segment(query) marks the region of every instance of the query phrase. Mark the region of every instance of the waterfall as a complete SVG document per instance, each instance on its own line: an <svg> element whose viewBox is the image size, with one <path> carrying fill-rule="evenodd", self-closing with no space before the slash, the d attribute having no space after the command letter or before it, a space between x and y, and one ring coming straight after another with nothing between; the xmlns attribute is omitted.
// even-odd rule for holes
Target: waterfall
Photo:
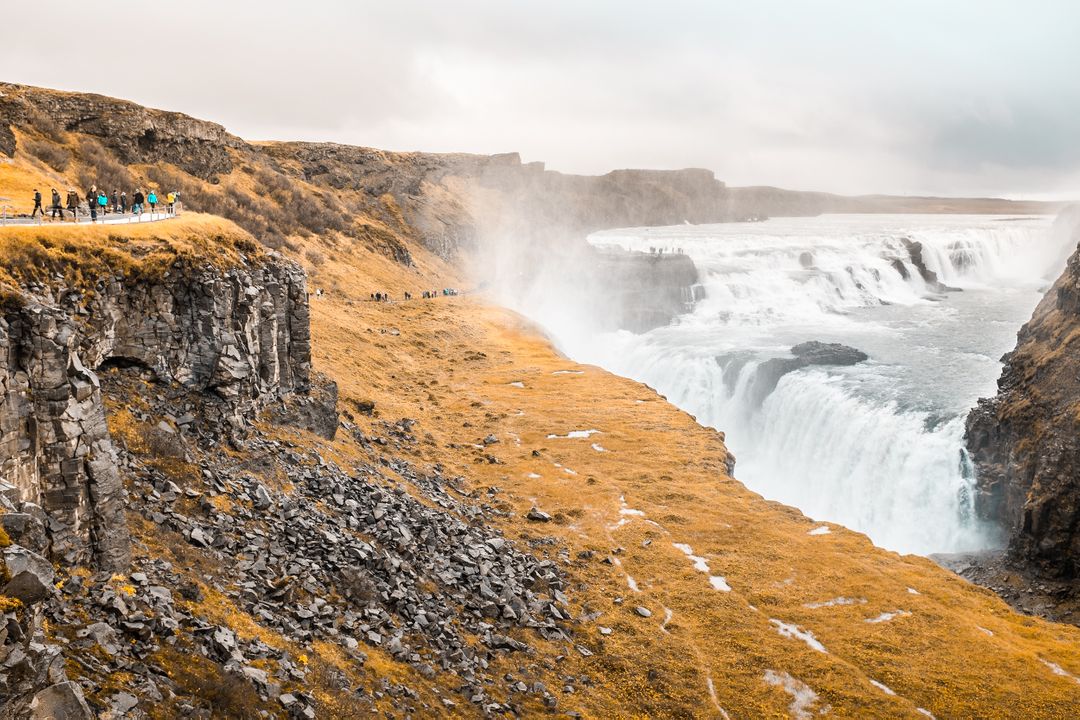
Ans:
<svg viewBox="0 0 1080 720"><path fill-rule="evenodd" d="M724 430L737 460L736 477L764 496L794 505L813 517L837 522L868 534L878 545L904 552L930 553L978 549L993 540L972 514L973 476L962 445L964 416L977 398L991 393L1000 368L997 358L1011 347L1044 288L1062 268L1063 247L1050 239L1048 219L950 216L827 216L720 225L620 230L593 234L591 243L647 251L652 247L688 253L698 267L707 296L674 324L647 333L561 334L559 318L542 319L567 354L649 384L704 424ZM755 385L762 362L788 356L792 345L809 340L841 342L869 353L870 360L848 367L812 366L786 373L765 396Z"/></svg>

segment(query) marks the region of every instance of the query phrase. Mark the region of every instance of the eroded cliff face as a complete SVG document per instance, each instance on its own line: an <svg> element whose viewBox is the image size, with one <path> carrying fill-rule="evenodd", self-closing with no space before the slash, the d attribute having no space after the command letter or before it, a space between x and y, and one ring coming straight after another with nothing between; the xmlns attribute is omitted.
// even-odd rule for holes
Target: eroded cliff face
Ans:
<svg viewBox="0 0 1080 720"><path fill-rule="evenodd" d="M159 162L170 163L203 180L211 180L222 174L230 172L233 166L229 150L244 147L245 143L218 124L196 119L181 113L151 109L129 102L99 95L57 92L0 82L0 152L11 157L17 148L11 126L32 126L49 133L60 131L81 133L98 139L126 165Z"/></svg>
<svg viewBox="0 0 1080 720"><path fill-rule="evenodd" d="M1074 579L1080 572L1080 249L1069 258L1066 269L1037 306L1030 321L1020 330L1016 349L1006 355L996 397L981 400L967 419L966 443L978 473L977 512L984 518L999 523L1009 538L1010 555L1044 574ZM1080 208L1074 207L1061 215L1053 231L1072 233L1074 246L1080 239Z"/></svg>
<svg viewBox="0 0 1080 720"><path fill-rule="evenodd" d="M17 501L42 507L47 516L52 558L71 564L93 564L111 570L125 569L130 557L122 487L109 434L97 370L107 365L136 365L151 371L159 381L215 394L222 402L215 405L222 421L234 428L267 403L308 387L311 373L306 277L298 267L278 257L260 264L227 270L176 264L156 282L103 279L91 293L35 286L26 291L24 304L7 309L0 320L0 419L0 481L14 488Z"/></svg>

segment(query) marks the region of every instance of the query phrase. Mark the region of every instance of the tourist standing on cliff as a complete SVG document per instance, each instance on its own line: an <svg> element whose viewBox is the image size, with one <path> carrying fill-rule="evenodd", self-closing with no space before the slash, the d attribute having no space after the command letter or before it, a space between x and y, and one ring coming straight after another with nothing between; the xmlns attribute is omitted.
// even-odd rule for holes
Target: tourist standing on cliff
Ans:
<svg viewBox="0 0 1080 720"><path fill-rule="evenodd" d="M52 187L51 192L51 219L55 220L58 214L62 222L63 219L63 209L60 195L56 189Z"/></svg>
<svg viewBox="0 0 1080 720"><path fill-rule="evenodd" d="M91 187L90 191L87 193L86 198L91 219L92 222L96 222L97 218L97 206L98 208L97 195L98 195L96 185Z"/></svg>
<svg viewBox="0 0 1080 720"><path fill-rule="evenodd" d="M45 215L42 203L42 196L39 190L35 188L33 197L34 201L34 207L31 216L32 220L40 210L40 212L43 219Z"/></svg>

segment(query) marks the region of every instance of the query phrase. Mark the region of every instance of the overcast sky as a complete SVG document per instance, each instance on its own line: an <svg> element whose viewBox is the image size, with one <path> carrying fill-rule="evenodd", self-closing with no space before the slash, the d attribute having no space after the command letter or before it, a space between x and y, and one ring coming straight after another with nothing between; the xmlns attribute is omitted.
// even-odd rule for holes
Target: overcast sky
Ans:
<svg viewBox="0 0 1080 720"><path fill-rule="evenodd" d="M107 94L216 121L243 138L325 140L402 150L516 152L565 172L600 173L616 167L708 167L729 184L766 184L831 191L1080 197L1080 3L1072 0L903 0L700 1L564 0L380 0L193 0L161 4L115 0L103 4L52 0L7 8L8 19L19 26L0 41L0 80Z"/></svg>

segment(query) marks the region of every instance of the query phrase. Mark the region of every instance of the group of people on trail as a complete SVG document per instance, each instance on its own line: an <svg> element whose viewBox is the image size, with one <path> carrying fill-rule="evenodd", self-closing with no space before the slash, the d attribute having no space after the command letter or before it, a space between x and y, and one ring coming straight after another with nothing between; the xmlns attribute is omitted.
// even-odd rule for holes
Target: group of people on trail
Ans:
<svg viewBox="0 0 1080 720"><path fill-rule="evenodd" d="M111 196L94 184L87 192L84 199L74 188L69 188L64 199L56 188L52 188L50 202L51 218L63 220L65 210L69 212L72 218L77 218L82 200L85 199L87 210L92 222L96 222L99 214L103 216L110 213L119 214L126 214L130 211L133 215L141 215L148 204L151 213L155 213L160 203L156 190L150 187L145 194L141 188L135 188L130 200L126 191L114 190ZM46 213L41 192L35 188L33 197L34 207L30 217L35 218L39 211L44 220ZM166 212L171 215L175 213L180 194L177 190L166 194L165 200Z"/></svg>
<svg viewBox="0 0 1080 720"><path fill-rule="evenodd" d="M374 292L370 294L370 300L378 302L388 302L392 300L392 296L388 293L384 292ZM432 299L438 297L439 292L434 290L426 290L422 292L422 299ZM458 295L457 290L450 288L445 288L440 292L444 296L449 296ZM405 291L403 294L403 300L410 300L415 299L411 292Z"/></svg>

